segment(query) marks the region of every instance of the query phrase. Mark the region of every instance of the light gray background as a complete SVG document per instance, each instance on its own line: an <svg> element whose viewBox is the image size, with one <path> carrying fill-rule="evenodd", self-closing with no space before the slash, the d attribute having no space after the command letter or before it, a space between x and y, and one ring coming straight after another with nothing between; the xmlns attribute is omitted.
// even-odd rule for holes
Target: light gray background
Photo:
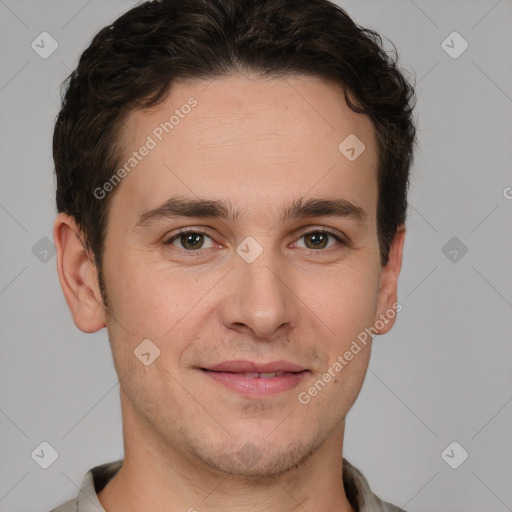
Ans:
<svg viewBox="0 0 512 512"><path fill-rule="evenodd" d="M403 68L416 75L420 145L414 165L405 253L398 295L404 307L392 332L375 339L369 371L360 396L348 416L344 455L364 473L377 495L410 511L497 512L512 510L512 347L511 226L512 196L510 166L512 159L512 0L449 1L405 0L357 0L339 2L358 23L378 31L396 43ZM1 347L0 370L0 511L46 511L77 494L83 475L91 467L123 456L119 388L105 330L93 335L82 334L74 325L60 289L53 256L44 264L31 250L44 237L51 239L55 208L51 144L54 120L59 108L59 87L95 33L133 5L134 1L26 1L0 0L0 107L1 111L0 280ZM45 471L35 463L30 454L44 440L58 451L58 459ZM60 44L49 58L43 59L31 49L31 42L45 30ZM455 440L470 454L458 469L452 469L440 455ZM440 45L451 32L458 31L470 47L455 60ZM469 249L458 262L452 262L441 250L454 235Z"/></svg>

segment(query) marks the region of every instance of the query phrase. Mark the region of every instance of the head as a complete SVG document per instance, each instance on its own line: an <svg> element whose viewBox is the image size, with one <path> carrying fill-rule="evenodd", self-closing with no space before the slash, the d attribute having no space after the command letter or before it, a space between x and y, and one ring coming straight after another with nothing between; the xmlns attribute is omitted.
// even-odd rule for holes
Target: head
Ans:
<svg viewBox="0 0 512 512"><path fill-rule="evenodd" d="M54 135L58 217L55 226L59 277L76 325L84 332L95 332L106 325L120 382L124 419L135 430L165 441L168 448L223 472L248 475L277 474L305 460L343 427L345 416L363 385L372 341L360 335L381 320L374 333L387 333L396 319L396 285L401 265L409 170L412 160L415 132L412 116L413 91L375 32L358 27L342 9L324 0L177 0L147 2L134 8L96 35L68 80ZM285 360L303 368L296 386L270 397L241 394L212 379L211 368L224 361L244 359L261 364ZM133 355L144 339L146 350L159 355L147 366ZM315 393L306 392L330 370L331 379ZM350 349L354 356L339 371L332 367ZM248 465L243 450L259 454Z"/></svg>

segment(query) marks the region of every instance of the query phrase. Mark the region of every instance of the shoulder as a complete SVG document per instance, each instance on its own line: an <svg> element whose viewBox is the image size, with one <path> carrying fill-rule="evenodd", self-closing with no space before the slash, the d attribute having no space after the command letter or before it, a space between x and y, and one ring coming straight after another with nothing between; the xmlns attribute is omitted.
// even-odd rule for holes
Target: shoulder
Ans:
<svg viewBox="0 0 512 512"><path fill-rule="evenodd" d="M63 503L50 511L51 512L76 512L77 510L76 505L76 501L74 498Z"/></svg>
<svg viewBox="0 0 512 512"><path fill-rule="evenodd" d="M368 482L362 473L358 469L343 458L343 482L347 496L353 507L359 512L406 512L405 510L397 506L383 500L373 493Z"/></svg>
<svg viewBox="0 0 512 512"><path fill-rule="evenodd" d="M104 463L94 467L87 472L83 478L80 489L76 498L71 499L54 508L49 512L104 512L96 494L101 491L113 476L118 472L122 465L124 459L120 459L113 462Z"/></svg>

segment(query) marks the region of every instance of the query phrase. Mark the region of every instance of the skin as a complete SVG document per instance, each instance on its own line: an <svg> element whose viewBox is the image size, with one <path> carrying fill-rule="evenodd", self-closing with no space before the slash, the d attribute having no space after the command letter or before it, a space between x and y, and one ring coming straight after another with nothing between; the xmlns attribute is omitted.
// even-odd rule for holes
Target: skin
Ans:
<svg viewBox="0 0 512 512"><path fill-rule="evenodd" d="M401 266L405 227L399 226L386 267L380 265L376 218L377 194L377 148L372 121L348 109L340 88L316 78L298 76L269 79L235 75L220 79L174 84L166 101L154 109L132 113L120 135L128 157L156 127L192 96L199 103L119 184L110 206L104 256L104 271L109 310L102 307L95 266L80 242L75 221L63 213L57 216L54 228L60 282L76 326L86 333L107 327L119 380L125 453L124 466L98 496L107 512L156 511L293 511L298 510L353 511L342 484L342 456L345 419L362 386L370 357L371 341L305 406L296 399L345 353L360 332L371 326L397 302L397 281ZM213 381L197 368L236 358L261 362L288 360L310 370L298 387L267 398L248 398ZM141 214L165 202L171 195L231 200L241 212L236 222L223 219L185 218L163 219L144 227L134 227ZM281 222L280 210L298 198L342 198L365 210L365 223L348 217L309 217ZM171 246L163 242L182 227L202 229L209 235L188 251L178 237ZM353 163L337 149L348 134L356 134L367 148ZM264 250L254 262L246 263L235 250L248 235L254 238ZM147 367L132 354L143 339L151 339L161 354ZM312 233L326 229L350 239L348 246L331 237L318 249L311 242ZM237 454L249 444L260 459L248 462ZM395 322L390 318L378 334L386 333Z"/></svg>

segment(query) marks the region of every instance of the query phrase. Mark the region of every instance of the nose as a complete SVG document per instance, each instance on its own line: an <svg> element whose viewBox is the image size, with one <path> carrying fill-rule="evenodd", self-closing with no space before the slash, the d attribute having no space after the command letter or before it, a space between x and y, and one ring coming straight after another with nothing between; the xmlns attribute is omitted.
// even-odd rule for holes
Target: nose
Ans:
<svg viewBox="0 0 512 512"><path fill-rule="evenodd" d="M285 262L279 261L278 256L270 250L264 250L260 256L252 263L248 263L241 258L236 261L236 269L230 272L228 293L225 299L222 309L222 321L225 327L243 334L249 334L262 341L270 341L274 338L281 336L288 330L296 325L298 310L298 298L294 293L290 275L287 271Z"/></svg>

